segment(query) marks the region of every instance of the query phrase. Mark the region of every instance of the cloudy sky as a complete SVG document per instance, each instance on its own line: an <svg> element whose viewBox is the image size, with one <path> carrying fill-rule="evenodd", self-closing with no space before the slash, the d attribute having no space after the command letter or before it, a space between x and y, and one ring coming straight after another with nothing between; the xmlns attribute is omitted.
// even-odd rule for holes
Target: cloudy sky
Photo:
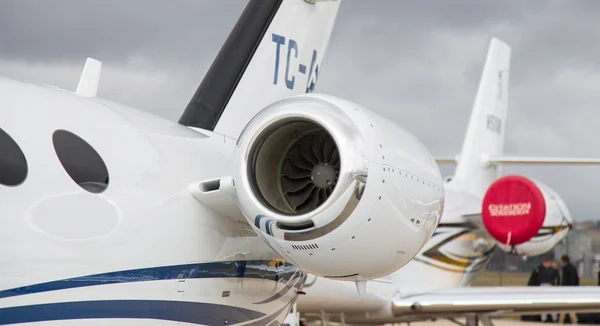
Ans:
<svg viewBox="0 0 600 326"><path fill-rule="evenodd" d="M455 155L460 149L490 37L500 37L513 47L506 151L513 154L559 156L600 156L600 39L600 2L592 0L568 1L527 1L521 0L493 1L432 1L346 0L342 5L316 91L333 94L355 101L402 125L421 139L434 155ZM103 61L103 75L99 95L141 108L173 120L179 117L245 5L247 1L177 0L168 1L150 0L1 0L0 5L0 75L31 82L50 84L74 90L86 57L91 56ZM503 169L507 173L519 173L542 180L562 194L575 219L600 219L600 208L596 205L600 191L600 167L512 167ZM452 174L453 166L442 167L444 174Z"/></svg>

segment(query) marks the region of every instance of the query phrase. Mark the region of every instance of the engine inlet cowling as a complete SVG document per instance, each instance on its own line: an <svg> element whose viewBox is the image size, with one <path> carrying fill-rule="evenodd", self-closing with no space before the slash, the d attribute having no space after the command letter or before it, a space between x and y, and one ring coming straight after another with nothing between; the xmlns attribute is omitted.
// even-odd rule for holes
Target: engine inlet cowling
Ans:
<svg viewBox="0 0 600 326"><path fill-rule="evenodd" d="M276 222L277 228L291 231L299 231L331 224L335 220L338 226L341 222L341 215L344 210L346 217L352 209L346 207L358 199L353 188L363 188L366 181L366 165L368 160L362 156L365 146L361 135L354 123L345 113L330 102L308 97L294 97L274 103L257 114L245 128L237 144L236 164L242 169L236 181L236 189L240 190L239 200L247 202L240 206L246 209L245 213L248 219L256 218L260 219L259 215L268 215L270 221Z"/></svg>

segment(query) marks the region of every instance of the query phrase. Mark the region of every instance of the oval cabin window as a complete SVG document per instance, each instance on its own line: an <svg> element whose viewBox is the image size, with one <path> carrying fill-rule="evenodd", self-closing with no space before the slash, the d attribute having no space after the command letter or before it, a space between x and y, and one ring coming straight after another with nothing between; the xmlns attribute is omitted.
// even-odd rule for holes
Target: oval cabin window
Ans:
<svg viewBox="0 0 600 326"><path fill-rule="evenodd" d="M84 140L75 134L65 130L56 130L53 135L53 142L56 153L62 165L73 181L88 192L95 193L101 193L108 187L109 181L109 176L107 168L103 160L93 147Z"/></svg>
<svg viewBox="0 0 600 326"><path fill-rule="evenodd" d="M27 176L28 170L26 158L18 144L4 130L0 128L0 185L9 186L17 186L24 182Z"/></svg>

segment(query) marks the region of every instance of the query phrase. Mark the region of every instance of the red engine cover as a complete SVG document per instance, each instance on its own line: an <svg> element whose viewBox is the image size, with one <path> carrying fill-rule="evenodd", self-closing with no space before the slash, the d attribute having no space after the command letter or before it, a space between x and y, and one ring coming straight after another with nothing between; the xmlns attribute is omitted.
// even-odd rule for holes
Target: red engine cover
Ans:
<svg viewBox="0 0 600 326"><path fill-rule="evenodd" d="M517 245L526 242L535 236L542 227L546 213L546 205L545 200L541 191L534 182L524 177L515 175L502 177L492 184L485 194L483 201L482 216L485 227L492 237L501 243L507 245Z"/></svg>

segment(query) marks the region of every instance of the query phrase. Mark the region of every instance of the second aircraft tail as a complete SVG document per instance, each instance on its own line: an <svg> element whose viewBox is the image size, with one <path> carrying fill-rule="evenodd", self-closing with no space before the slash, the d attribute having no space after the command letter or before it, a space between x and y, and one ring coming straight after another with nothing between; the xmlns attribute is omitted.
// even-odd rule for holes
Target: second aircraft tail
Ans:
<svg viewBox="0 0 600 326"><path fill-rule="evenodd" d="M497 166L485 166L482 162L486 157L501 155L504 149L505 131L505 126L507 115L507 109L511 48L501 40L494 38L491 41L473 107L456 170L452 183L459 189L474 195L482 196L488 188L498 177Z"/></svg>

